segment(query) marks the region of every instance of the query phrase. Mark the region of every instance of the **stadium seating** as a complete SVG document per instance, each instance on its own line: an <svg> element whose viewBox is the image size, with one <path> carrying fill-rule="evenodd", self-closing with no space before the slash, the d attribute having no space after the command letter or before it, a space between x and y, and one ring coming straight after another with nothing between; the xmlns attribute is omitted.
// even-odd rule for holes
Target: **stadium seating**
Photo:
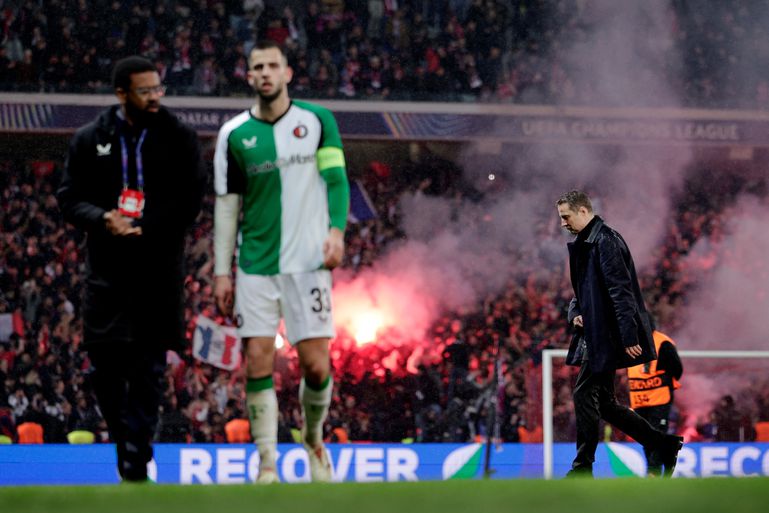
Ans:
<svg viewBox="0 0 769 513"><path fill-rule="evenodd" d="M85 3L81 8L70 2L13 2L0 12L0 25L3 29L0 51L0 90L34 92L110 93L109 74L115 60L136 52L154 61L170 95L239 96L250 94L245 78L248 52L257 39L273 39L286 47L295 73L291 92L296 97L572 104L594 104L592 81L580 80L581 65L570 52L595 36L595 12L572 0L514 1L491 0L442 2L402 1L398 2L284 1L280 10L272 3L253 2L246 10L244 2L216 1L194 6L181 0L157 3ZM740 0L713 5L708 10L688 9L688 2L672 2L661 19L663 33L654 32L633 44L647 45L632 50L673 92L638 98L649 106L676 106L769 108L769 83L760 72L752 72L752 41L765 35L760 1ZM679 63L670 60L676 55L688 56ZM653 58L663 48L664 58Z"/></svg>

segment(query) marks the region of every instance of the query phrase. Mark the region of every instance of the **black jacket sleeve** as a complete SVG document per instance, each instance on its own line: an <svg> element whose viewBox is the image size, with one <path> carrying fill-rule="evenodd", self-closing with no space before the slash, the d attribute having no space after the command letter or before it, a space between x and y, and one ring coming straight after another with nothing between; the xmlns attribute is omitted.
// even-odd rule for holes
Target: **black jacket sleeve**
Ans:
<svg viewBox="0 0 769 513"><path fill-rule="evenodd" d="M570 325L572 325L575 318L578 316L582 315L580 311L579 305L578 301L576 297L573 297L570 302L568 309L567 318Z"/></svg>
<svg viewBox="0 0 769 513"><path fill-rule="evenodd" d="M57 202L65 220L78 228L88 231L101 231L106 232L106 227L103 217L106 211L102 208L85 200L86 177L85 176L86 166L83 148L86 137L83 131L79 131L70 142L60 185L57 194Z"/></svg>
<svg viewBox="0 0 769 513"><path fill-rule="evenodd" d="M201 150L197 135L192 129L186 128L184 135L184 144L188 149L185 155L187 160L183 164L189 171L189 180L184 184L185 192L181 197L185 200L180 210L180 214L184 225L189 226L194 222L200 211L202 206L202 202L207 176L201 156Z"/></svg>
<svg viewBox="0 0 769 513"><path fill-rule="evenodd" d="M623 257L623 244L619 239L610 235L599 237L598 247L601 271L616 319L622 344L626 348L638 344L637 325L635 319L637 311L636 303L632 288L632 280L630 272Z"/></svg>

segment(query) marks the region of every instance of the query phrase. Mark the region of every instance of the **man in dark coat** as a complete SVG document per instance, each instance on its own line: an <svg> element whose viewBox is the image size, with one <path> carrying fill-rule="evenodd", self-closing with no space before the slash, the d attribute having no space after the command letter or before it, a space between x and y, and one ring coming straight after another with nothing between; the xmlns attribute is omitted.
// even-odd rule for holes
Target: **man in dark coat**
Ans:
<svg viewBox="0 0 769 513"><path fill-rule="evenodd" d="M97 119L78 130L72 139L58 195L59 204L65 219L87 233L87 273L84 306L84 344L89 353L92 383L112 440L117 446L118 470L124 481L141 481L147 479L147 464L152 458L151 440L156 428L167 349L179 350L183 343L182 293L183 289L183 252L186 232L201 208L204 175L196 133L159 105L164 88L152 63L140 57L129 57L118 62L113 72L113 84L119 104L104 111Z"/></svg>
<svg viewBox="0 0 769 513"><path fill-rule="evenodd" d="M568 244L571 279L575 295L570 304L568 318L576 330L567 357L567 364L581 366L573 394L577 428L577 454L569 474L592 476L592 467L599 438L599 426L601 418L615 426L658 455L665 466L665 475L672 475L679 450L682 446L682 438L664 433L654 428L634 411L617 403L614 392L615 370L650 361L657 357L651 332L648 313L645 308L632 257L623 238L594 214L589 196L580 191L570 191L556 202L562 226L576 236L576 240Z"/></svg>

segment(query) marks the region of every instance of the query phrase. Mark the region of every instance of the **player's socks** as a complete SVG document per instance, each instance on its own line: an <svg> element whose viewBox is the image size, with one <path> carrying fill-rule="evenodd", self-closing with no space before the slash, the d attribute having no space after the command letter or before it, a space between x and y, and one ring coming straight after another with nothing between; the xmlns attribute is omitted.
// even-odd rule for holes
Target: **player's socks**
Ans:
<svg viewBox="0 0 769 513"><path fill-rule="evenodd" d="M252 437L257 446L260 457L260 469L270 469L275 471L277 455L278 406L277 397L273 385L273 379L271 375L263 378L247 378L246 399Z"/></svg>
<svg viewBox="0 0 769 513"><path fill-rule="evenodd" d="M303 433L305 437L304 442L312 447L317 447L322 443L323 433L323 424L327 416L332 397L333 389L333 380L330 374L319 387L314 387L308 384L303 377L300 383L299 393L304 423Z"/></svg>

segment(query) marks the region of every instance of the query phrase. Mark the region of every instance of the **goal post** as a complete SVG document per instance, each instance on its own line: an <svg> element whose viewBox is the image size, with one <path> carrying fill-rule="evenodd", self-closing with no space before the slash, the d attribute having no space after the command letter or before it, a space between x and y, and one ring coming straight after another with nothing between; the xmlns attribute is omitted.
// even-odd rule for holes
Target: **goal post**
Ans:
<svg viewBox="0 0 769 513"><path fill-rule="evenodd" d="M552 388L553 382L553 359L558 358L565 358L567 354L567 349L545 349L542 353L542 365L543 437L543 456L544 478L550 480L553 476L553 394ZM682 350L677 353L683 358L769 358L769 351L741 350Z"/></svg>

